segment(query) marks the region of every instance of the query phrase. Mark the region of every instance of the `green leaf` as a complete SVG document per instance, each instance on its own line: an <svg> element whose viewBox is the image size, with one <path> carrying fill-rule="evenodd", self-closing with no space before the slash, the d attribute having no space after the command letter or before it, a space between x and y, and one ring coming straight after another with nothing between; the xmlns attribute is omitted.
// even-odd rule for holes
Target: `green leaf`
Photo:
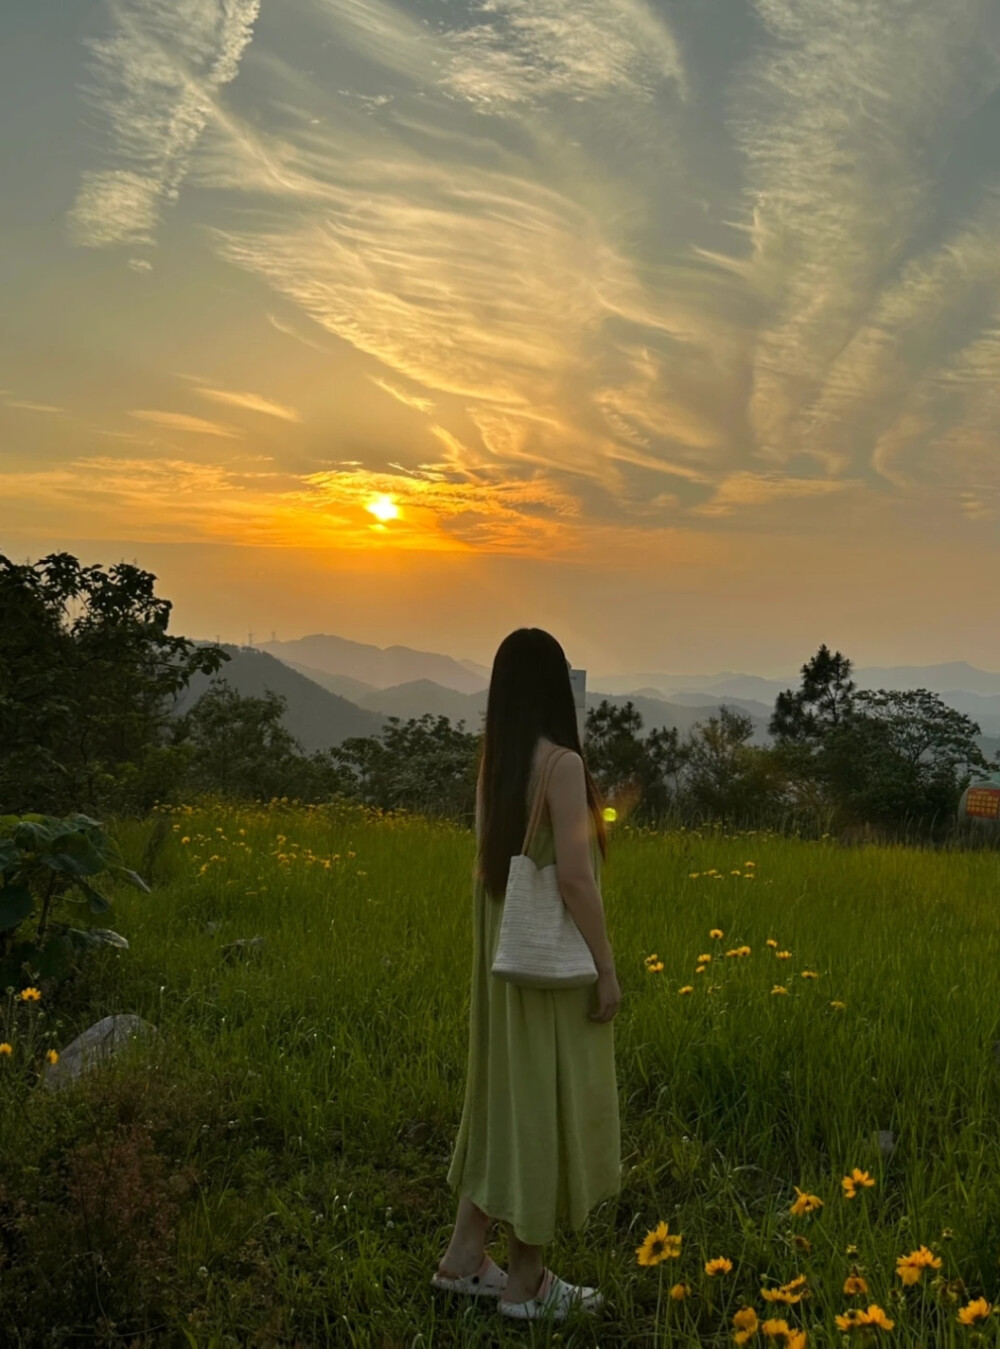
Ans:
<svg viewBox="0 0 1000 1349"><path fill-rule="evenodd" d="M34 899L27 887L16 885L10 885L0 888L0 932L14 928L32 913L34 906Z"/></svg>
<svg viewBox="0 0 1000 1349"><path fill-rule="evenodd" d="M31 820L23 819L17 825L13 832L13 842L20 849L32 852L40 852L47 848L55 838L57 831L47 824Z"/></svg>
<svg viewBox="0 0 1000 1349"><path fill-rule="evenodd" d="M135 872L126 868L115 868L116 874L142 890L146 893L151 893L151 889L143 879Z"/></svg>
<svg viewBox="0 0 1000 1349"><path fill-rule="evenodd" d="M86 882L78 878L75 884L84 893L89 903L90 912L96 914L108 911L111 907L110 902Z"/></svg>
<svg viewBox="0 0 1000 1349"><path fill-rule="evenodd" d="M67 936L77 949L91 949L101 946L110 946L122 949L129 949L129 944L126 938L110 929L72 929L67 929Z"/></svg>

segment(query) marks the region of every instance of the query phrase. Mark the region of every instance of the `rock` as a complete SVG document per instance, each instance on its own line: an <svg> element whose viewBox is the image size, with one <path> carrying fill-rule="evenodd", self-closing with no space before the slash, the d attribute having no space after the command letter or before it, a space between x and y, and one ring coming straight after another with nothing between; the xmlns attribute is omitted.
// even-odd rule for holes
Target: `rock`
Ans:
<svg viewBox="0 0 1000 1349"><path fill-rule="evenodd" d="M46 1065L42 1084L49 1089L59 1089L79 1078L86 1069L110 1057L137 1036L157 1035L157 1028L134 1013L106 1016L85 1030L61 1051L57 1063Z"/></svg>
<svg viewBox="0 0 1000 1349"><path fill-rule="evenodd" d="M431 1128L429 1124L423 1121L415 1121L407 1124L403 1131L403 1137L410 1144L416 1146L425 1143L431 1134Z"/></svg>
<svg viewBox="0 0 1000 1349"><path fill-rule="evenodd" d="M253 955L259 955L265 943L265 939L258 935L251 938L238 939L219 948L224 958L231 961L239 956L246 957Z"/></svg>

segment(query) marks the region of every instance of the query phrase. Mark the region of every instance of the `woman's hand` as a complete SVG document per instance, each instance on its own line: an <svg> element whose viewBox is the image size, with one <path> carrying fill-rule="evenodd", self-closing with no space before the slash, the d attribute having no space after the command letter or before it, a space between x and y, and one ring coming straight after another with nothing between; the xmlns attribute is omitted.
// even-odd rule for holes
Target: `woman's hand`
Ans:
<svg viewBox="0 0 1000 1349"><path fill-rule="evenodd" d="M589 1019L599 1022L610 1022L616 1014L620 1005L622 996L614 967L600 974L596 985L597 1005L596 1010L589 1013Z"/></svg>

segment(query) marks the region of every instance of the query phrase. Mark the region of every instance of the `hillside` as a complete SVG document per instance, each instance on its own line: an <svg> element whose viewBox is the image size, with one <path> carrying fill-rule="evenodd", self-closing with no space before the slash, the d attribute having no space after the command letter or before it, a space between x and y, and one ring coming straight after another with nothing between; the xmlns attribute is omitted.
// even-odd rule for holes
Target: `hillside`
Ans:
<svg viewBox="0 0 1000 1349"><path fill-rule="evenodd" d="M415 650L399 645L382 648L374 645L355 642L330 634L314 634L299 639L261 643L260 649L285 661L292 661L329 674L345 675L378 688L385 688L423 678L463 693L477 692L488 684L488 680L474 673L449 656Z"/></svg>
<svg viewBox="0 0 1000 1349"><path fill-rule="evenodd" d="M288 698L283 724L301 743L307 752L334 746L353 736L378 736L384 723L384 717L326 689L267 653L253 648L239 647L221 643L221 647L232 657L215 676L195 675L175 706L174 711L178 715L194 704L211 682L223 679L238 692L244 695L261 696L267 687Z"/></svg>

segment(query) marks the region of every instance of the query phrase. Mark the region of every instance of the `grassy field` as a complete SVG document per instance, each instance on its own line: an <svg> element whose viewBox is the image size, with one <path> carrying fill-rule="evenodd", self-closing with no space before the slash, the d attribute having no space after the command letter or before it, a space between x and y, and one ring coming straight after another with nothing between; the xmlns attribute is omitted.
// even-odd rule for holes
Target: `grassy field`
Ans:
<svg viewBox="0 0 1000 1349"><path fill-rule="evenodd" d="M4 1343L359 1346L538 1344L691 1346L737 1344L733 1316L744 1305L805 1332L810 1347L868 1342L931 1348L998 1341L996 1315L967 1326L957 1316L972 1299L1000 1297L1000 936L1000 856L859 847L708 830L656 835L613 825L602 888L624 1001L615 1025L622 1126L622 1194L546 1250L546 1263L571 1281L599 1285L609 1302L601 1319L574 1319L551 1331L513 1326L488 1308L440 1299L428 1282L447 1243L456 1206L444 1180L461 1110L467 1045L473 836L459 827L346 807L307 808L274 801L270 807L182 809L114 827L129 863L150 881L153 893L117 890L109 923L129 938L129 952L103 951L53 1005L7 999L0 1034L14 1049L0 1061L0 1312ZM108 1012L136 1012L160 1028L154 1050L138 1047L78 1090L48 1094L35 1085L42 1053ZM677 1257L642 1265L636 1250L662 1221L682 1239ZM875 1303L894 1328L845 1331L836 1318ZM934 1261L905 1284L896 1261L924 1246ZM802 1344L773 1325L744 1338L751 1344ZM847 1199L842 1179L858 1168L872 1180ZM227 956L227 943L257 936L263 943ZM798 1189L823 1205L793 1213ZM503 1264L505 1240L496 1228L491 1253ZM893 1131L892 1153L878 1147L878 1130ZM704 1265L720 1256L732 1266L709 1275ZM791 1283L783 1302L760 1294ZM844 1293L852 1274L867 1288Z"/></svg>

